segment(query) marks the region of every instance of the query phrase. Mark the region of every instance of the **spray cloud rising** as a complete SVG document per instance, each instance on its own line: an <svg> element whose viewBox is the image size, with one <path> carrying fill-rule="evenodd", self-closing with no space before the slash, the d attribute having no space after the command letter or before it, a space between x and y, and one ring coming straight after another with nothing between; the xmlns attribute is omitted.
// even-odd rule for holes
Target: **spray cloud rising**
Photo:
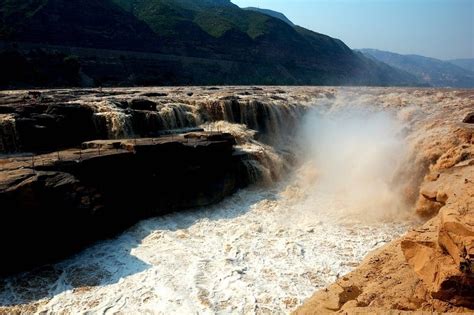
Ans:
<svg viewBox="0 0 474 315"><path fill-rule="evenodd" d="M404 140L401 134L404 126L392 113L385 111L374 111L352 107L330 111L325 113L316 110L308 114L303 126L300 139L306 163L303 169L306 174L312 174L313 180L308 189L333 195L341 205L340 209L344 211L344 215L354 215L359 218L370 219L378 219L399 215L401 210L407 208L400 193L400 184L395 179L407 154Z"/></svg>

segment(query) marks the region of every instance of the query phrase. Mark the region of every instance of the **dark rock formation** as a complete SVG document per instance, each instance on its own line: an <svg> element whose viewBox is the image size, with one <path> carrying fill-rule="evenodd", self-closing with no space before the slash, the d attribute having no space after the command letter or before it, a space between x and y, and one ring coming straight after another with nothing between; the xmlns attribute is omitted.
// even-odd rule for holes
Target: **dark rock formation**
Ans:
<svg viewBox="0 0 474 315"><path fill-rule="evenodd" d="M463 120L463 123L474 124L474 112L467 114L466 116Z"/></svg>
<svg viewBox="0 0 474 315"><path fill-rule="evenodd" d="M105 136L96 125L94 121L94 112L92 108L81 104L77 104L57 102L51 103L47 100L43 101L28 99L21 99L19 104L10 103L4 104L0 104L0 137L2 144L0 147L0 152L17 152L21 151L36 152L52 150L60 148L64 148L79 144L84 141L97 138L101 138Z"/></svg>
<svg viewBox="0 0 474 315"><path fill-rule="evenodd" d="M152 101L145 99L133 99L130 104L130 108L131 108L135 110L155 110L156 108L156 103Z"/></svg>
<svg viewBox="0 0 474 315"><path fill-rule="evenodd" d="M166 136L155 139L95 141L84 144L84 150L71 150L33 157L22 157L0 160L3 167L0 173L0 242L3 254L1 275L23 270L66 257L94 241L114 235L144 218L183 209L208 205L220 201L226 196L247 185L249 181L244 161L249 157L240 152L234 153L235 138L228 134L195 133L191 136Z"/></svg>

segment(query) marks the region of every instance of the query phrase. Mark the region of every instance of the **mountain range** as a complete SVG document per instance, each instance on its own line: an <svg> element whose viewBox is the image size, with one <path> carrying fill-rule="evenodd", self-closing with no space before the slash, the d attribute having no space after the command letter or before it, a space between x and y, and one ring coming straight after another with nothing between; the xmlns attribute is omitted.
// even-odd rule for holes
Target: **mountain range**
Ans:
<svg viewBox="0 0 474 315"><path fill-rule="evenodd" d="M474 72L474 58L466 58L464 59L455 59L449 60L447 61L455 65L471 72Z"/></svg>
<svg viewBox="0 0 474 315"><path fill-rule="evenodd" d="M252 7L248 7L243 9L248 10L262 13L263 14L276 18L277 18L283 21L294 28L295 24L283 14L283 13L267 9Z"/></svg>
<svg viewBox="0 0 474 315"><path fill-rule="evenodd" d="M253 8L242 9L226 0L0 0L0 65L7 69L0 74L0 86L13 87L31 86L110 85L254 84L323 85L416 85L420 83L415 76L405 71L392 67L352 50L339 40L295 25L282 14L272 11ZM51 78L51 68L56 70L57 78Z"/></svg>
<svg viewBox="0 0 474 315"><path fill-rule="evenodd" d="M462 59L447 61L427 57L418 55L403 55L395 53L373 49L363 49L358 50L368 57L385 63L391 66L412 74L420 81L430 86L437 87L447 87L470 88L474 87L474 72L471 70L474 69L474 59Z"/></svg>

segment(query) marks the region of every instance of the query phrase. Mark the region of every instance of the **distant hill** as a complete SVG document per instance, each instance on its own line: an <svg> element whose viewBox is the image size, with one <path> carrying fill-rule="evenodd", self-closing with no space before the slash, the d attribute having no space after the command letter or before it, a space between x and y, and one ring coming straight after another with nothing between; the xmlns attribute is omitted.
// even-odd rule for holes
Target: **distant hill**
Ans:
<svg viewBox="0 0 474 315"><path fill-rule="evenodd" d="M466 70L470 71L474 73L474 58L466 59L457 59L449 60L447 61L453 64Z"/></svg>
<svg viewBox="0 0 474 315"><path fill-rule="evenodd" d="M15 0L0 0L0 47L9 52L0 56L10 56L2 62L12 65L20 62L25 73L17 77L28 78L28 68L35 68L36 56L40 56L43 61L50 54L77 61L80 79L68 80L97 85L161 85L194 84L247 84L370 85L416 85L420 82L413 76L355 53L340 40L293 25L270 14L242 9L226 0ZM14 87L19 84L11 81L6 86ZM58 67L70 63L58 61ZM4 82L8 82L9 74L4 74ZM69 67L66 72L69 79L71 75Z"/></svg>
<svg viewBox="0 0 474 315"><path fill-rule="evenodd" d="M450 62L444 61L438 59L415 55L403 55L390 52L371 49L361 49L360 51L367 56L412 74L425 83L437 87L452 87L469 88L474 87L474 73L458 66Z"/></svg>
<svg viewBox="0 0 474 315"><path fill-rule="evenodd" d="M291 26L295 26L296 25L283 14L283 13L267 9L258 8L254 7L248 7L243 9L248 10L262 13L279 19L283 21Z"/></svg>

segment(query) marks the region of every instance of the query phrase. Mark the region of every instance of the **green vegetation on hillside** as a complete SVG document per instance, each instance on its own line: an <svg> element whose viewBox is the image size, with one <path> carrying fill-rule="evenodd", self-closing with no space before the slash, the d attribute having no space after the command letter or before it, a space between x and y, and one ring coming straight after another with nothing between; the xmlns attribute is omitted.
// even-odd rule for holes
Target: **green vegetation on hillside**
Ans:
<svg viewBox="0 0 474 315"><path fill-rule="evenodd" d="M28 19L32 17L46 4L47 0L30 0L26 1L10 0L4 0L0 2L0 37L8 37L14 32L15 28L19 27L22 22L26 22Z"/></svg>
<svg viewBox="0 0 474 315"><path fill-rule="evenodd" d="M215 84L360 84L377 85L400 84L407 85L417 83L413 76L370 61L362 55L356 54L341 41L288 23L279 18L264 13L242 9L227 0L20 0L0 0L0 39L9 42L57 45L64 47L79 47L122 51L120 61L104 58L99 55L92 61L86 56L78 55L79 61L89 76L102 84L115 84L121 75L134 80L125 80L123 84L205 84L211 82ZM154 64L159 57L148 57L136 60L133 52L173 56L173 62ZM232 64L224 67L219 66L226 62ZM191 63L189 58L198 58Z"/></svg>

